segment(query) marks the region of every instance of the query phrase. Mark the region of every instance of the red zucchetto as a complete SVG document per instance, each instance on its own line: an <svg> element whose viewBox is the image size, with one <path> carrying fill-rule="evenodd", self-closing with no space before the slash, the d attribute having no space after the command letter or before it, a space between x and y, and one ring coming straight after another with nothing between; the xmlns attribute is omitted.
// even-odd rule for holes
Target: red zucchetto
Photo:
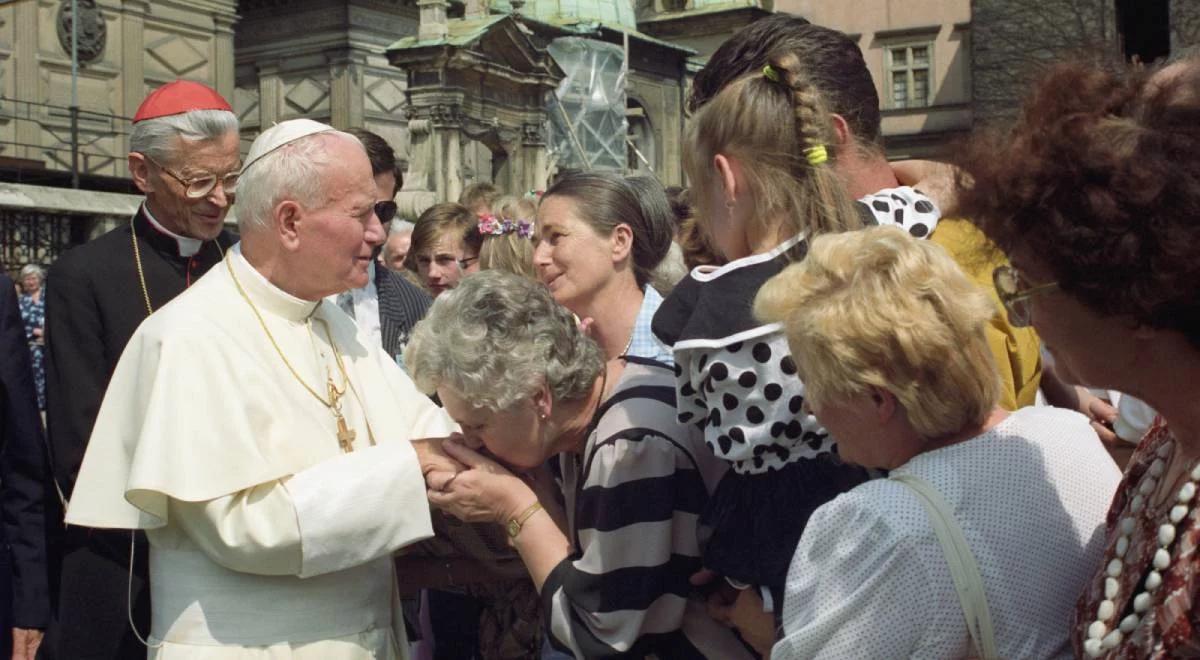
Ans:
<svg viewBox="0 0 1200 660"><path fill-rule="evenodd" d="M198 110L219 110L232 111L232 107L221 95L211 88L201 83L185 80L177 80L159 87L148 95L139 107L133 119L133 123L148 119L170 116Z"/></svg>

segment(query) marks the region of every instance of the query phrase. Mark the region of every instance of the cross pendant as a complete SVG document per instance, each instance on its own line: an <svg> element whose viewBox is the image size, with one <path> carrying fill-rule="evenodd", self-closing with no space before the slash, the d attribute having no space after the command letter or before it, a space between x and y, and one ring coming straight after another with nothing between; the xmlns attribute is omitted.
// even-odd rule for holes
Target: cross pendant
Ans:
<svg viewBox="0 0 1200 660"><path fill-rule="evenodd" d="M348 427L343 416L339 414L336 418L337 428L337 436L339 445L344 453L351 453L353 450L353 442L356 436L356 432Z"/></svg>

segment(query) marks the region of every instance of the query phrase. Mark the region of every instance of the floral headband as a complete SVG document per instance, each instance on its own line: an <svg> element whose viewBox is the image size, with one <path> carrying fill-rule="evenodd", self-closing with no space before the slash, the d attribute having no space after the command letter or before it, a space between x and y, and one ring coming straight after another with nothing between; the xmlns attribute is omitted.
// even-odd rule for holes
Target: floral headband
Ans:
<svg viewBox="0 0 1200 660"><path fill-rule="evenodd" d="M478 231L484 235L502 236L507 233L515 232L520 238L531 238L533 234L533 223L523 220L514 221L506 219L500 219L493 215L479 215Z"/></svg>

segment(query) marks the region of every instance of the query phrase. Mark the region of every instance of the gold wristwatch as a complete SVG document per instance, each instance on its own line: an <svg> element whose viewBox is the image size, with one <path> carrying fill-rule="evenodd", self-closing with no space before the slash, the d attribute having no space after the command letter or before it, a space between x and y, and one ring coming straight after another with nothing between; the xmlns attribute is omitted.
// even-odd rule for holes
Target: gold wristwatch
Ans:
<svg viewBox="0 0 1200 660"><path fill-rule="evenodd" d="M531 505L515 518L510 518L506 526L507 532L510 539L515 539L521 531L526 521L538 511L543 508L539 500Z"/></svg>

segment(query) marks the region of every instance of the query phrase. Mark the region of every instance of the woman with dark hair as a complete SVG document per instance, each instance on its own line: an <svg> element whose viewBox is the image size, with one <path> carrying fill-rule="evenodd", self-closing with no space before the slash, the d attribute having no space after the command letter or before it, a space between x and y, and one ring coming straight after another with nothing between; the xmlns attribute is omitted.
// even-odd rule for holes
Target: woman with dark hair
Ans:
<svg viewBox="0 0 1200 660"><path fill-rule="evenodd" d="M1200 646L1200 564L1194 550L1200 542L1200 521L1195 506L1200 478L1200 400L1187 384L1200 380L1200 93L1200 67L1188 61L1156 71L1109 70L1083 65L1062 65L1051 71L1035 88L1018 123L1008 132L979 137L965 160L960 196L964 210L1011 258L1012 268L997 268L994 278L1014 324L1033 324L1056 360L1087 385L1131 393L1160 412L1161 417L1139 444L1109 511L1104 558L1079 601L1072 636L1076 653L1089 657L1152 658L1193 655Z"/></svg>
<svg viewBox="0 0 1200 660"><path fill-rule="evenodd" d="M555 300L575 314L602 348L607 360L626 354L673 364L670 348L655 338L649 326L663 298L650 285L654 270L666 255L672 239L671 227L647 215L642 194L619 175L601 172L578 172L565 175L543 194L538 210L534 265L542 282L549 288Z"/></svg>

